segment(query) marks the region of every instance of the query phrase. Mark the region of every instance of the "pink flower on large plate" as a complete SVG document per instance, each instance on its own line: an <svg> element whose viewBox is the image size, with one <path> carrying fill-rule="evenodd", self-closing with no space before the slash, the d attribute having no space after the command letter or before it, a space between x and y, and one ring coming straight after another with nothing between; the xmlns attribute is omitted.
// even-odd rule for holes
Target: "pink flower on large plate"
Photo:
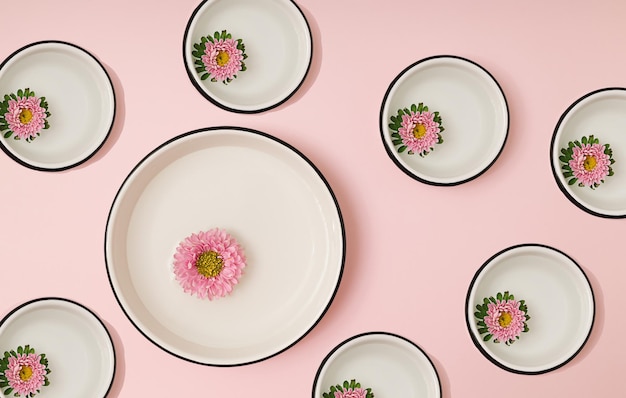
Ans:
<svg viewBox="0 0 626 398"><path fill-rule="evenodd" d="M195 233L183 240L177 248L174 257L174 272L177 279L184 291L200 298L206 298L210 300L230 294L242 275L242 271L246 264L246 259L242 248L232 236L223 230L215 228L205 232Z"/></svg>

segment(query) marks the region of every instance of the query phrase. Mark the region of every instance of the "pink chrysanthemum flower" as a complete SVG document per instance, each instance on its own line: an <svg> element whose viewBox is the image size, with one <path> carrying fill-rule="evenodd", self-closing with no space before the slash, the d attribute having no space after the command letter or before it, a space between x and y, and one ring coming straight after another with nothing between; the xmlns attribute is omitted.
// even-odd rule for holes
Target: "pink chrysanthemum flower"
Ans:
<svg viewBox="0 0 626 398"><path fill-rule="evenodd" d="M367 392L367 391L362 388L349 388L343 391L335 391L334 393L334 397L337 398L366 398Z"/></svg>
<svg viewBox="0 0 626 398"><path fill-rule="evenodd" d="M11 99L8 104L8 111L4 117L10 129L17 137L24 139L30 139L35 138L40 131L45 127L46 109L40 106L41 99L37 97L19 98L17 100Z"/></svg>
<svg viewBox="0 0 626 398"><path fill-rule="evenodd" d="M230 294L233 288L237 284L243 269L246 265L246 260L243 250L235 239L225 231L216 228L208 231L193 234L180 243L174 256L174 272L177 279L184 291L200 298L206 298L210 300Z"/></svg>
<svg viewBox="0 0 626 398"><path fill-rule="evenodd" d="M508 300L496 300L496 303L489 303L486 317L484 318L484 322L487 327L490 334L498 341L509 343L517 339L524 330L524 324L526 320L526 313L520 309L520 303L512 298Z"/></svg>
<svg viewBox="0 0 626 398"><path fill-rule="evenodd" d="M428 107L421 102L417 105L413 104L408 108L399 109L396 115L391 116L389 126L391 133L391 138L393 145L398 147L398 152L402 153L408 149L408 154L418 154L423 157L434 149L434 145L443 143L443 139L441 134L444 130L441 117L438 111L431 112Z"/></svg>
<svg viewBox="0 0 626 398"><path fill-rule="evenodd" d="M10 356L8 359L8 367L4 374L10 387L13 388L13 392L22 396L34 395L38 392L44 384L47 372L45 365L41 363L41 355L31 354L17 354L17 356Z"/></svg>
<svg viewBox="0 0 626 398"><path fill-rule="evenodd" d="M605 146L600 144L595 143L593 144L582 144L580 147L576 146L572 148L572 157L568 163L574 175L580 183L586 186L592 186L597 185L603 182L604 178L608 176L611 163L611 159L609 155L605 153Z"/></svg>
<svg viewBox="0 0 626 398"><path fill-rule="evenodd" d="M213 42L207 41L204 54L201 58L206 70L210 76L218 81L225 81L233 79L242 68L242 62L244 59L243 51L237 48L238 42L231 38L227 39L220 39Z"/></svg>

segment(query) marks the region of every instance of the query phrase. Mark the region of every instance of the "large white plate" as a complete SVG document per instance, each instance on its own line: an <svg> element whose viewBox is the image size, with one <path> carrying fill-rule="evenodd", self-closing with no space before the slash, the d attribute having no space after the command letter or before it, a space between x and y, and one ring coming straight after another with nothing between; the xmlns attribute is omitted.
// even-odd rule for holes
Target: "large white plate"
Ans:
<svg viewBox="0 0 626 398"><path fill-rule="evenodd" d="M115 115L115 97L111 80L101 63L92 55L85 50L73 44L57 41L45 41L30 44L11 54L0 66L0 96L7 94L14 93L19 89L30 88L39 96L46 97L51 115L49 119L50 128L44 131L31 143L0 136L0 146L8 155L21 164L34 169L50 171L64 170L79 165L92 157L105 142L111 131Z"/></svg>
<svg viewBox="0 0 626 398"><path fill-rule="evenodd" d="M495 364L513 373L534 374L546 373L564 365L575 357L585 344L591 332L595 314L595 303L591 286L584 272L574 260L557 249L537 244L525 244L508 248L494 255L477 271L470 285L466 301L466 321L472 340L481 353ZM521 335L519 340L509 346L503 343L483 342L483 336L478 333L474 314L477 305L482 303L484 298L494 296L499 292L509 291L518 300L525 300L531 317L528 321L529 331Z"/></svg>
<svg viewBox="0 0 626 398"><path fill-rule="evenodd" d="M409 66L392 81L383 99L380 115L380 130L386 151L395 164L409 176L419 181L434 185L457 185L473 179L485 172L497 159L503 148L508 135L509 121L508 107L503 91L490 73L474 62L457 56L435 56L423 59ZM390 117L396 115L399 110L421 102L428 106L430 111L436 111L440 113L445 130L442 134L445 143L435 146L435 150L423 158L416 154L399 153L391 141Z"/></svg>
<svg viewBox="0 0 626 398"><path fill-rule="evenodd" d="M344 254L344 230L339 208L329 187L322 175L304 156L285 143L264 133L238 128L221 127L196 131L175 138L159 147L140 162L123 184L111 208L106 231L106 256L108 273L116 297L132 323L150 340L168 352L193 362L211 365L239 365L258 361L277 354L294 344L312 329L325 312L336 292L343 268ZM248 261L242 277L230 296L211 301L202 300L183 292L171 270L175 248L187 235L215 227L229 231L243 247Z"/></svg>
<svg viewBox="0 0 626 398"><path fill-rule="evenodd" d="M610 218L621 218L626 217L626 88L605 88L587 94L570 105L560 118L556 126L551 143L551 163L553 174L560 189L570 201L580 208L593 215ZM599 187L593 190L588 187L580 187L576 184L569 186L561 171L561 163L559 159L561 148L567 147L570 141L580 140L584 136L592 135L600 139L601 144L610 144L613 151L613 158L616 162L612 167L615 174L606 178L604 183Z"/></svg>
<svg viewBox="0 0 626 398"><path fill-rule="evenodd" d="M51 372L48 377L51 385L42 388L37 396L42 398L93 397L105 397L112 386L115 369L115 353L112 340L104 324L93 312L82 305L68 299L56 298L40 298L23 304L11 311L0 323L0 353L15 349L19 346L31 345L38 354L45 353L48 359ZM4 396L1 391L0 396Z"/></svg>
<svg viewBox="0 0 626 398"><path fill-rule="evenodd" d="M303 13L293 1L287 0L205 0L194 11L185 30L183 45L183 56L188 75L191 81L201 94L216 105L230 111L246 113L262 112L278 106L290 98L302 84L309 70L312 58L312 37L309 25ZM202 81L195 70L193 55L193 44L199 42L200 38L226 29L236 39L241 38L246 46L246 71L238 73L237 78L227 85L219 82Z"/></svg>
<svg viewBox="0 0 626 398"><path fill-rule="evenodd" d="M372 388L375 397L438 398L442 396L440 380L433 363L419 347L404 337L385 332L370 332L354 336L342 342L331 351L323 361L317 372L313 387L313 398L321 398L323 393L328 392L331 386L354 379L361 383L362 388Z"/></svg>

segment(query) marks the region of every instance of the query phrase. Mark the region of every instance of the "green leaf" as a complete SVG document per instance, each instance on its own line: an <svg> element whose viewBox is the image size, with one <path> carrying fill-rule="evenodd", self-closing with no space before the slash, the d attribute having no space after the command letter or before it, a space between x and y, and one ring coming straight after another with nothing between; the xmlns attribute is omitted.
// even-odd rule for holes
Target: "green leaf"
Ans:
<svg viewBox="0 0 626 398"><path fill-rule="evenodd" d="M574 185L576 183L577 179L578 178L572 178L572 179L568 181L568 185Z"/></svg>
<svg viewBox="0 0 626 398"><path fill-rule="evenodd" d="M498 292L496 298L497 296L497 300L500 301L501 301L503 297L502 294L503 293Z"/></svg>
<svg viewBox="0 0 626 398"><path fill-rule="evenodd" d="M483 337L483 341L485 341L485 342L490 340L493 337L491 336L493 335L489 334Z"/></svg>
<svg viewBox="0 0 626 398"><path fill-rule="evenodd" d="M206 73L202 75L201 76L201 80L205 80L210 76L208 75L210 74Z"/></svg>
<svg viewBox="0 0 626 398"><path fill-rule="evenodd" d="M400 153L404 152L407 148L408 147L404 145L398 148L398 152Z"/></svg>
<svg viewBox="0 0 626 398"><path fill-rule="evenodd" d="M415 113L417 112L417 106L414 104L412 104L411 107L411 111Z"/></svg>

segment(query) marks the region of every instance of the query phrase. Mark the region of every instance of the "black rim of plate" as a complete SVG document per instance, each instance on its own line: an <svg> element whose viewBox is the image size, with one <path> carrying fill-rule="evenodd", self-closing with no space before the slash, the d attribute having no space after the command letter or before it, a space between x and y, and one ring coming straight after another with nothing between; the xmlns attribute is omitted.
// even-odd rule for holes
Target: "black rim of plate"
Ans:
<svg viewBox="0 0 626 398"><path fill-rule="evenodd" d="M626 88L620 87L606 87L588 93L579 98L570 105L563 113L560 117L555 127L551 140L549 156L552 173L556 183L561 192L566 196L566 198L576 206L587 213L598 217L615 219L626 218L626 213L613 215L604 213L597 212L588 208L577 200L574 196L569 193L565 185L563 185L559 178L560 169L555 168L553 160L553 154L555 149L557 134L564 120L575 107L584 100L598 94L609 91L621 91L626 92Z"/></svg>
<svg viewBox="0 0 626 398"><path fill-rule="evenodd" d="M213 104L222 109L235 113L249 114L260 113L276 108L288 101L300 89L309 73L311 68L314 51L313 40L313 35L308 21L302 9L296 4L294 0L285 0L292 4L302 17L309 33L310 40L311 54L308 61L307 67L300 81L292 92L291 92L282 99L271 105L255 109L242 109L234 108L224 105L217 99L207 93L200 84L197 83L194 77L195 71L190 70L187 66L187 59L189 55L185 45L193 21L198 13L207 2L216 0L203 0L196 8L189 19L184 32L182 46L184 67L192 84L202 96Z"/></svg>
<svg viewBox="0 0 626 398"><path fill-rule="evenodd" d="M385 93L381 104L379 120L379 128L383 145L389 157L397 167L410 177L423 183L436 186L456 186L473 180L485 173L488 169L492 167L503 151L508 137L510 122L510 112L507 99L501 86L492 74L479 64L469 59L455 55L436 55L424 58L410 65L403 70L392 80ZM477 67L493 80L501 94L506 108L507 123L503 142L497 154L487 166L474 175L462 180L445 183L429 180L416 175L406 168L396 159L393 149L386 144L385 137L389 132L387 127L388 121L383 120L384 107L392 90L400 78L419 64L430 61L445 58L461 60Z"/></svg>
<svg viewBox="0 0 626 398"><path fill-rule="evenodd" d="M62 301L76 306L86 311L96 319L105 332L108 338L112 348L113 358L113 372L107 389L102 398L106 397L111 390L114 382L117 369L117 362L115 345L108 329L100 317L84 305L73 300L65 298L52 296L48 297L43 297L30 300L19 305L10 311L0 322L1 327L5 322L11 318L13 314L25 307L38 302L51 301Z"/></svg>
<svg viewBox="0 0 626 398"><path fill-rule="evenodd" d="M228 126L217 126L189 131L168 140L151 151L136 164L124 180L115 196L108 214L105 231L104 248L105 263L108 280L117 302L127 318L136 329L149 341L172 356L195 364L225 368L252 364L260 362L278 355L292 347L300 341L316 327L329 309L338 291L344 271L346 252L346 237L344 221L337 199L330 185L319 169L300 151L286 142L269 134L260 131L242 127ZM274 353L248 362L223 364L216 364L197 361L178 354L164 347L150 337L136 324L123 305L114 287L109 268L109 260L106 254L108 230L111 220L113 209L123 188L131 177L139 167L161 149L178 140L194 134L219 130L235 130L258 135L279 143L296 154L302 159L314 170L325 186L333 200L341 228L341 239L342 249L339 272L336 284L331 297L320 315L304 333L285 347Z"/></svg>
<svg viewBox="0 0 626 398"><path fill-rule="evenodd" d="M85 49L75 44L69 42L57 40L45 40L28 44L15 51L4 60L0 65L1 71L11 59L23 51L34 46L49 44L57 44L69 46L84 52L88 56L97 63L104 73L110 85L113 96L113 112L110 124L107 132L101 142L93 151L83 158L75 163L60 167L42 167L31 164L19 158L9 151L4 144L3 140L0 139L0 148L12 159L18 163L33 170L54 172L57 171L63 171L80 165L86 162L94 156L103 146L109 137L113 128L116 117L117 105L116 95L114 85L108 72L102 63L91 53Z"/></svg>
<svg viewBox="0 0 626 398"><path fill-rule="evenodd" d="M352 341L363 337L380 335L381 336L393 337L408 343L419 351L427 360L430 364L435 374L437 380L440 398L442 395L442 389L441 380L437 369L432 360L424 350L415 343L407 338L391 332L381 331L369 331L352 336L344 340L334 347L323 359L316 372L312 388L312 397L317 398L315 392L319 377L323 369L329 360L334 354L338 350L348 343Z"/></svg>
<svg viewBox="0 0 626 398"><path fill-rule="evenodd" d="M553 247L544 244L532 243L525 243L508 247L499 251L484 262L474 275L467 291L464 310L467 329L474 345L484 357L497 366L512 373L527 375L536 375L548 373L564 366L575 358L585 346L591 335L595 321L596 307L595 298L592 286L586 274L580 265L571 257L562 251ZM592 320L585 338L580 346L571 356L560 363L552 367L535 371L525 371L508 367L499 362L496 358L492 357L480 344L479 337L473 334L471 327L474 321L468 313L469 306L474 307L474 303L469 302L471 293L477 279L485 268L495 259L507 252L513 250L524 247L533 247L551 250L563 256L572 262L582 274L589 287L592 301Z"/></svg>

